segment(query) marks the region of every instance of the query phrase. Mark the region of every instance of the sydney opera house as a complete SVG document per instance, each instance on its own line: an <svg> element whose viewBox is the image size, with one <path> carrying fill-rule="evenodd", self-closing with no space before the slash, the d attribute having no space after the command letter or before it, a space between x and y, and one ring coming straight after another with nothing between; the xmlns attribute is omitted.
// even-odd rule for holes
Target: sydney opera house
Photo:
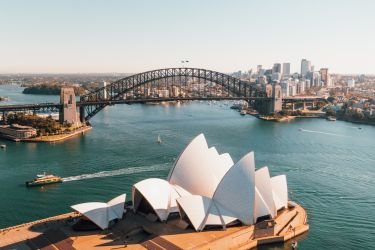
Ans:
<svg viewBox="0 0 375 250"><path fill-rule="evenodd" d="M192 140L179 156L173 165L166 179L151 178L140 181L132 186L131 201L125 202L126 197L125 193L106 203L100 202L90 202L71 206L76 212L69 214L70 222L61 229L69 240L73 249L113 246L142 249L249 249L258 245L279 242L284 242L308 230L307 217L305 210L299 205L294 202L288 200L288 188L286 175L270 176L268 167L255 168L254 152L248 153L235 163L228 153L219 154L215 147L209 147L202 133ZM107 238L98 236L104 233L113 236ZM78 240L84 235L88 240Z"/></svg>

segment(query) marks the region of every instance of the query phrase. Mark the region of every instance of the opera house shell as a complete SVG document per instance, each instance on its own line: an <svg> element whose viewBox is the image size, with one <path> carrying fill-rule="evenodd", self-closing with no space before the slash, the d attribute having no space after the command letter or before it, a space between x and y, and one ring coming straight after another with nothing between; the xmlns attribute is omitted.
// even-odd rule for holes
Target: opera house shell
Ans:
<svg viewBox="0 0 375 250"><path fill-rule="evenodd" d="M133 208L135 212L141 212L146 214L154 213L160 221L166 221L171 214L177 213L197 231L202 231L208 226L220 226L224 228L234 223L241 223L245 225L250 225L262 219L276 218L277 211L288 207L288 194L287 183L285 175L270 177L269 170L265 167L255 170L254 152L247 154L234 164L232 159L228 153L219 154L214 147L209 148L203 133L194 138L180 155L174 164L166 180L153 178L143 180L133 185L132 194Z"/></svg>

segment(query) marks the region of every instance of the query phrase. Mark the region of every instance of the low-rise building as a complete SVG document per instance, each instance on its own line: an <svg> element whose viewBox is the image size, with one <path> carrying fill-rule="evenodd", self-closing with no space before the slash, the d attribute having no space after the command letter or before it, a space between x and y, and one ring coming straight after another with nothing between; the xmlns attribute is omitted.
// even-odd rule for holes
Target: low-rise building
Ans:
<svg viewBox="0 0 375 250"><path fill-rule="evenodd" d="M37 132L35 128L28 126L24 126L16 124L11 124L13 125L1 125L0 128L0 134L6 137L9 137L17 139L25 139L30 138L37 135Z"/></svg>

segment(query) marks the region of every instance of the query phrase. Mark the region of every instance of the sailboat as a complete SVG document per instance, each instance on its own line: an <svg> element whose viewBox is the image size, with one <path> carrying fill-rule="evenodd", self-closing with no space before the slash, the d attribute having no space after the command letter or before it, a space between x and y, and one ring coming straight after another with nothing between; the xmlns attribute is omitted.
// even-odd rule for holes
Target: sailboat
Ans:
<svg viewBox="0 0 375 250"><path fill-rule="evenodd" d="M158 134L157 141L158 144L161 144L162 140L161 142L160 134Z"/></svg>

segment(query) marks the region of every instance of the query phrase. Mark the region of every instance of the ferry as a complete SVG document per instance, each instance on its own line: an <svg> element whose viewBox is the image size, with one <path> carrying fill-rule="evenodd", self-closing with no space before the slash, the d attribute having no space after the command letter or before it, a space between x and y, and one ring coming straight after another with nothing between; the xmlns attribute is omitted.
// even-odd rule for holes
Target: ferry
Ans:
<svg viewBox="0 0 375 250"><path fill-rule="evenodd" d="M41 174L37 175L37 178L36 178L31 181L27 181L26 184L27 187L39 186L56 183L60 183L62 182L62 178L58 176L50 175L46 175L46 173Z"/></svg>

